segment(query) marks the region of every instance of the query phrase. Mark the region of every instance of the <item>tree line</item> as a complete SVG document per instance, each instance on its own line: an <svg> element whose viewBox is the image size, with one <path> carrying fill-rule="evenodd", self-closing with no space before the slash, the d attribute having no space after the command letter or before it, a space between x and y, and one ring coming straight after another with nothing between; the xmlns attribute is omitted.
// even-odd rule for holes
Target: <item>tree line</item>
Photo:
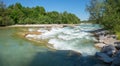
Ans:
<svg viewBox="0 0 120 66"><path fill-rule="evenodd" d="M10 5L7 7L6 6L3 2L0 2L0 25L6 25L21 24L76 24L80 23L80 20L75 14L69 13L66 11L65 11L61 13L60 13L56 11L46 12L47 11L43 8L45 7L39 6L29 8L31 7L25 7L23 6L19 3L14 4Z"/></svg>
<svg viewBox="0 0 120 66"><path fill-rule="evenodd" d="M91 22L96 23L103 25L104 25L105 29L108 29L113 32L118 33L119 32L120 34L120 0L90 0L90 2L87 6L86 8L90 15L89 21L93 21Z"/></svg>

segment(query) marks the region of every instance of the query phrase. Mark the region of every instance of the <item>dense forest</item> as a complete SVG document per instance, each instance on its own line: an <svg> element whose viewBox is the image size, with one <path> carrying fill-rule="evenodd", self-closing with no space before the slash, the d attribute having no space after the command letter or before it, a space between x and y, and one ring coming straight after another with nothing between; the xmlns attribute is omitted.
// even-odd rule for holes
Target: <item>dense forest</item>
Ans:
<svg viewBox="0 0 120 66"><path fill-rule="evenodd" d="M43 8L45 7L39 6L29 8L31 7L25 7L23 6L19 3L14 4L10 5L7 7L6 6L3 2L0 2L0 25L6 25L21 24L75 24L80 23L80 19L75 15L71 13L66 12L66 11L62 13L60 13L56 11L46 12L47 11Z"/></svg>
<svg viewBox="0 0 120 66"><path fill-rule="evenodd" d="M114 32L120 32L120 0L90 0L90 2L88 6L87 4L87 8L86 8L89 13L90 13L90 18L88 19L94 23L101 24L105 26L105 28L110 30Z"/></svg>

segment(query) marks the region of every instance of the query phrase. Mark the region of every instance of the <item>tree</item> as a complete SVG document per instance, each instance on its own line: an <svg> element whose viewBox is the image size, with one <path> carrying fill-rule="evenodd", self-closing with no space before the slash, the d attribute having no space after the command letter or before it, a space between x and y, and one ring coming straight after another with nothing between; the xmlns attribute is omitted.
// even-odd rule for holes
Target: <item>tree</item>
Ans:
<svg viewBox="0 0 120 66"><path fill-rule="evenodd" d="M120 29L118 26L119 24L120 26L120 0L106 0L105 5L106 3L104 15L103 18L104 18L102 22L104 26L108 29L111 28L113 30L119 29L118 28ZM118 31L119 30L117 30L117 31Z"/></svg>
<svg viewBox="0 0 120 66"><path fill-rule="evenodd" d="M93 18L90 20L95 20L96 22L94 23L100 23L98 24L104 25L105 29L108 29L113 32L120 32L119 28L120 30L119 24L120 26L120 0L101 0L103 1L99 0L100 1L96 0L91 0L91 2L89 6L87 6L87 9L90 14L90 18ZM99 7L96 5L101 4L103 5L99 5Z"/></svg>
<svg viewBox="0 0 120 66"><path fill-rule="evenodd" d="M56 11L51 11L53 12L49 12L48 11L47 16L51 18L52 23L60 24L60 23L62 19L61 15Z"/></svg>
<svg viewBox="0 0 120 66"><path fill-rule="evenodd" d="M0 25L3 26L14 24L14 21L9 17L11 16L8 16L7 8L6 7L4 3L2 2L0 2Z"/></svg>
<svg viewBox="0 0 120 66"><path fill-rule="evenodd" d="M11 5L7 7L5 7L5 5L2 1L0 4L0 25L4 25L19 24L69 24L67 23L72 24L81 22L80 21L80 19L75 15L71 13L66 12L62 13L56 12L58 11L46 12L44 8L45 7L39 6L33 7L29 8L31 7L25 7L20 4L21 3L16 3Z"/></svg>
<svg viewBox="0 0 120 66"><path fill-rule="evenodd" d="M20 22L19 21L24 19L25 15L23 11L23 6L19 3L14 4L16 5L10 5L8 8L10 12L9 13L10 17L14 20L15 24L19 24Z"/></svg>
<svg viewBox="0 0 120 66"><path fill-rule="evenodd" d="M86 9L89 13L90 15L89 20L91 20L95 22L96 23L100 23L102 19L104 10L104 5L105 7L104 2L104 0L90 0L90 3L91 4L87 5Z"/></svg>
<svg viewBox="0 0 120 66"><path fill-rule="evenodd" d="M64 13L63 11L62 18L62 22L65 24L76 24L80 23L80 19L76 16L73 14L69 13L65 11Z"/></svg>

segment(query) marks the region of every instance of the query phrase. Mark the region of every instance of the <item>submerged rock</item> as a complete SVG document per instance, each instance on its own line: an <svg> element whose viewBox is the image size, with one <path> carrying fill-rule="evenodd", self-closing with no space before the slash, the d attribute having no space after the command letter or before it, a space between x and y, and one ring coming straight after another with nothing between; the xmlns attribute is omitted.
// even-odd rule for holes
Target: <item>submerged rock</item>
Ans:
<svg viewBox="0 0 120 66"><path fill-rule="evenodd" d="M114 60L106 54L101 52L96 52L95 56L101 60L106 63L110 63Z"/></svg>
<svg viewBox="0 0 120 66"><path fill-rule="evenodd" d="M67 51L69 51L68 56L71 57L75 57L78 56L76 57L81 56L83 55L79 52L74 51L70 50Z"/></svg>
<svg viewBox="0 0 120 66"><path fill-rule="evenodd" d="M112 56L116 51L116 48L112 45L107 45L109 46L104 46L101 50L101 52L107 54L108 56Z"/></svg>
<svg viewBox="0 0 120 66"><path fill-rule="evenodd" d="M111 66L120 66L120 49L116 54L114 58Z"/></svg>
<svg viewBox="0 0 120 66"><path fill-rule="evenodd" d="M28 38L34 38L38 35L31 34L29 34L24 37Z"/></svg>

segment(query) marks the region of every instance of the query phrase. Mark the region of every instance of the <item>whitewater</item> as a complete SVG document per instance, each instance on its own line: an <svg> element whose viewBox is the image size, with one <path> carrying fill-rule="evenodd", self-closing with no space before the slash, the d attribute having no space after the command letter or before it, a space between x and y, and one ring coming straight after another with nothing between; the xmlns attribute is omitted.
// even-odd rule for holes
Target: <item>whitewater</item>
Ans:
<svg viewBox="0 0 120 66"><path fill-rule="evenodd" d="M101 26L97 24L83 23L80 24L80 25L72 27L66 27L62 28L56 27L52 27L50 30L46 29L41 29L41 28L36 31L41 32L43 32L39 35L28 34L26 37L29 38L33 38L39 40L48 40L48 44L51 44L52 45L54 49L59 50L70 50L81 53L83 55L93 55L98 51L100 51L94 47L94 42L96 42L97 41L95 37L94 37L92 33L88 32L91 31L93 31L101 28ZM32 31L31 27L29 30Z"/></svg>

